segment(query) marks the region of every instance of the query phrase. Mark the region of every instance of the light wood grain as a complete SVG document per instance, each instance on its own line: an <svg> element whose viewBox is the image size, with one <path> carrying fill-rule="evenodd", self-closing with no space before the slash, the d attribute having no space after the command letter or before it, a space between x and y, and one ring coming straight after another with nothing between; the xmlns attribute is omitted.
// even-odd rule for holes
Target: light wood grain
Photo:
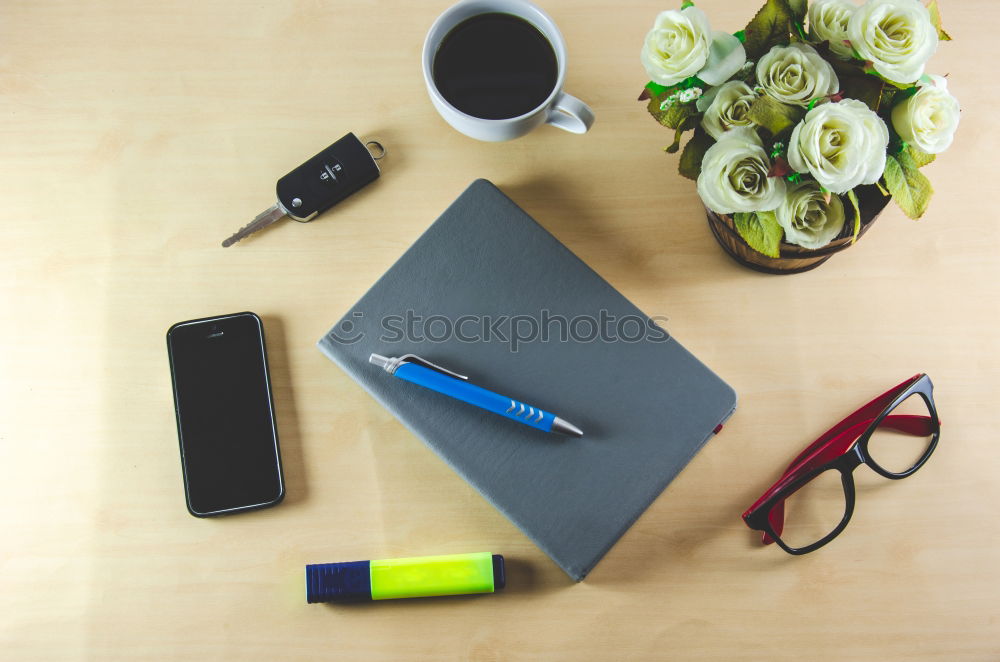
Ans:
<svg viewBox="0 0 1000 662"><path fill-rule="evenodd" d="M507 144L482 144L455 133L434 112L424 92L418 63L423 34L447 2L196 2L8 0L0 5L0 188L4 209L0 342L0 524L0 658L15 660L636 660L659 659L994 660L1000 658L1000 545L998 459L1000 236L996 203L998 6L986 0L942 3L951 41L931 61L964 106L955 146L926 169L937 191L927 218L915 224L891 206L862 241L813 273L784 277L759 275L736 265L714 244L692 184L676 175L676 159L660 150L670 139L635 100L645 78L637 57L643 35L664 3L544 2L569 43L567 90L592 104L598 123L582 138L547 127ZM535 546L318 351L313 343L476 176L491 179L648 314L669 317L669 330L739 391L738 412L581 584L573 584ZM288 502L272 510L219 520L195 520L184 509L163 332L173 321L247 309L265 316L288 486ZM918 370L933 376L944 428L938 453L914 478L887 486L863 479L853 522L832 546L802 559L760 546L738 517L801 447L853 408ZM504 594L340 608L305 605L300 583L304 563L479 550L502 552L510 561L509 589ZM286 223L229 250L218 242L272 202L274 178L347 131L380 136L391 150L382 180L311 225ZM718 28L740 29L759 3L698 0Z"/></svg>

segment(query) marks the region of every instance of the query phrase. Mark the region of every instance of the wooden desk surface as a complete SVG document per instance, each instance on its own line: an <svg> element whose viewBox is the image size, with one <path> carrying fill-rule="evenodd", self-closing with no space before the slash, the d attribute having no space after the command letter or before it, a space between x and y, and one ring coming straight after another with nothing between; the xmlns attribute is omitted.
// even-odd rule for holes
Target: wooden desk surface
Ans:
<svg viewBox="0 0 1000 662"><path fill-rule="evenodd" d="M544 2L569 42L567 90L591 103L599 119L583 138L547 127L506 145L478 143L451 130L432 109L422 85L419 58L424 33L447 2L198 2L9 0L0 7L0 188L4 209L0 375L0 524L0 656L13 660L309 660L1000 659L1000 440L996 408L1000 397L1000 235L994 191L999 146L996 25L1000 8L987 0L942 3L952 41L931 62L965 106L955 146L927 169L938 192L925 219L915 224L892 206L859 244L812 273L782 278L756 274L729 261L712 239L692 184L676 175L676 158L660 152L670 139L634 99L645 81L637 54L655 12L678 3ZM526 538L313 346L316 340L476 176L491 179L648 314L669 317L668 329L738 390L741 405L724 432L707 446L581 584L574 584ZM174 321L247 309L265 317L288 487L287 503L268 511L205 522L185 512L163 332ZM738 516L806 443L856 406L919 370L932 375L945 430L937 453L920 474L899 483L863 478L851 526L832 546L802 559L760 545ZM477 550L501 552L511 559L509 589L499 596L400 602L347 608L306 606L300 582L304 563ZM218 242L273 202L274 178L347 131L380 136L391 150L382 180L312 225L288 223L227 251ZM739 30L760 3L699 0L716 27Z"/></svg>

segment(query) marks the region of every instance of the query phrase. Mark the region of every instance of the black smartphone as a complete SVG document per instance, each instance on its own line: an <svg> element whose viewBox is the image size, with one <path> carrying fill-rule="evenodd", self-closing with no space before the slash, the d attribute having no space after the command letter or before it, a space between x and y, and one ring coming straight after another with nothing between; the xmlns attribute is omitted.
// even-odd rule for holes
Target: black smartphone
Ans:
<svg viewBox="0 0 1000 662"><path fill-rule="evenodd" d="M187 507L192 515L202 517L226 514L276 505L284 498L284 486L262 322L255 313L246 312L176 323L167 331L167 340Z"/></svg>

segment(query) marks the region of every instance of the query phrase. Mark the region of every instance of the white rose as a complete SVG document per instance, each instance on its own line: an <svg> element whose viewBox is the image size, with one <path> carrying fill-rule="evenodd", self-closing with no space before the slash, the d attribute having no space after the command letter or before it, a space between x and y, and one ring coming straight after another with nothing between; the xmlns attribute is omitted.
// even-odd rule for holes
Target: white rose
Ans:
<svg viewBox="0 0 1000 662"><path fill-rule="evenodd" d="M720 139L707 150L703 158L702 169L697 181L697 190L704 203L709 209L721 214L729 213L774 210L784 199L786 185L784 179L767 176L770 166L770 161L756 132L749 127L736 127L723 134Z"/></svg>
<svg viewBox="0 0 1000 662"><path fill-rule="evenodd" d="M948 92L946 80L939 76L930 76L931 84L920 84L916 93L897 105L892 112L892 123L898 134L907 142L924 152L931 154L937 154L946 150L951 144L960 119L960 109L958 101Z"/></svg>
<svg viewBox="0 0 1000 662"><path fill-rule="evenodd" d="M903 84L917 81L923 73L926 62L934 54L939 40L937 30L933 25L928 10L916 0L870 0L867 4L857 9L850 19L848 25L848 36L854 49L864 58L872 62L875 70L888 80Z"/></svg>
<svg viewBox="0 0 1000 662"><path fill-rule="evenodd" d="M730 81L722 85L713 88L698 100L698 109L704 112L701 124L708 134L717 140L732 127L741 126L748 126L753 125L747 114L756 96L751 88L746 84L740 81Z"/></svg>
<svg viewBox="0 0 1000 662"><path fill-rule="evenodd" d="M641 53L641 61L652 81L665 86L674 85L694 75L710 85L718 85L727 80L742 67L746 60L744 46L735 36L721 31L712 31L706 15L698 8L691 6L684 9L664 11L657 16L653 27L646 36Z"/></svg>
<svg viewBox="0 0 1000 662"><path fill-rule="evenodd" d="M758 61L756 68L756 76L759 84L768 94L782 103L806 107L812 99L832 95L839 90L839 80L831 65L818 54L814 48L799 41L788 46L775 46Z"/></svg>
<svg viewBox="0 0 1000 662"><path fill-rule="evenodd" d="M788 148L788 162L797 172L808 172L825 188L834 193L844 193L858 185L875 183L884 172L889 135L885 123L861 101L846 99L839 102L820 105L808 112L803 120L793 129Z"/></svg>
<svg viewBox="0 0 1000 662"><path fill-rule="evenodd" d="M829 203L816 181L808 180L788 188L786 198L775 211L777 220L784 230L786 241L809 249L816 249L827 245L841 233L845 223L845 213L843 203L837 195L829 196Z"/></svg>
<svg viewBox="0 0 1000 662"><path fill-rule="evenodd" d="M828 41L833 52L845 59L851 59L853 55L851 46L845 43L849 38L847 31L848 22L858 7L849 0L813 0L808 9L809 28L813 37L820 41Z"/></svg>

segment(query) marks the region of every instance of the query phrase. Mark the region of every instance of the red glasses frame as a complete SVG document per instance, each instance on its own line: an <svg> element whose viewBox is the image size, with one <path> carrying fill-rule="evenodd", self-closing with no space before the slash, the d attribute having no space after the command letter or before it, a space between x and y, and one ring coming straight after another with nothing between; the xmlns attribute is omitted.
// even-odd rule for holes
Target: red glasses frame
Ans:
<svg viewBox="0 0 1000 662"><path fill-rule="evenodd" d="M884 477L896 480L910 476L925 463L936 447L940 434L940 424L933 398L933 385L926 374L918 374L877 397L829 429L794 459L782 475L741 517L751 529L763 531L762 544L776 543L789 554L805 554L826 545L845 528L852 514L855 501L853 471L859 464L865 464ZM843 519L829 534L812 544L798 548L789 546L781 539L784 523L784 501L815 477L832 468L840 471L845 492L846 506ZM927 449L912 467L903 472L892 472L880 466L868 453L868 443L873 432L879 427L892 429L907 434L932 437ZM925 401L931 416L891 414L899 404L916 393Z"/></svg>

